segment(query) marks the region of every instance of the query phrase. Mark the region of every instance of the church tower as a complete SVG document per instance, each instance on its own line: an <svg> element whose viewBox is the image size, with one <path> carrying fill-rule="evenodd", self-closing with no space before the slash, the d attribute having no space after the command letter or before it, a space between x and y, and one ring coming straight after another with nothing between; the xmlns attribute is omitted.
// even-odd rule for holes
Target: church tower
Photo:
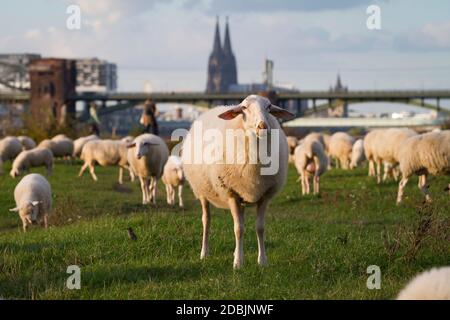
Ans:
<svg viewBox="0 0 450 320"><path fill-rule="evenodd" d="M229 90L229 86L237 83L237 71L236 60L231 47L231 42L228 21L228 16L226 20L225 34L223 50L223 76L224 88L223 88L225 92Z"/></svg>

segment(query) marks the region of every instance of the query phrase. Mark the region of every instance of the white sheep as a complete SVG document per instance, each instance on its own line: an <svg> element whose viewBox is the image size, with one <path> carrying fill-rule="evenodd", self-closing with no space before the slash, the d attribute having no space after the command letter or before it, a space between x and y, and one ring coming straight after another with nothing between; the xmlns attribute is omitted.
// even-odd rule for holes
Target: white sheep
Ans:
<svg viewBox="0 0 450 320"><path fill-rule="evenodd" d="M365 155L369 162L369 173L373 174L375 170L375 163L376 165L376 170L377 182L381 184L381 170L383 162L389 163L395 167L398 163L398 152L404 141L410 137L417 135L417 134L414 130L406 128L390 128L388 129L380 129L374 130L366 135L364 143Z"/></svg>
<svg viewBox="0 0 450 320"><path fill-rule="evenodd" d="M302 194L305 195L310 193L309 177L313 175L313 186L314 194L319 194L320 176L327 170L328 164L328 158L321 143L317 139L308 138L303 143L296 147L294 155L295 163L296 168L300 176L302 190Z"/></svg>
<svg viewBox="0 0 450 320"><path fill-rule="evenodd" d="M47 169L47 175L51 175L53 170L53 165L54 161L52 152L46 148L42 148L38 147L30 150L26 150L21 152L15 159L12 165L10 175L14 178L20 175L24 172L29 170L30 167L34 167L45 166Z"/></svg>
<svg viewBox="0 0 450 320"><path fill-rule="evenodd" d="M353 144L352 151L351 160L350 164L350 168L353 169L361 165L361 163L365 160L364 147L364 141L363 139L359 139Z"/></svg>
<svg viewBox="0 0 450 320"><path fill-rule="evenodd" d="M22 178L14 190L14 197L16 205L15 209L11 209L9 211L18 212L23 224L23 231L26 232L29 225L43 222L45 228L48 228L48 216L49 216L52 204L52 194L49 182L42 176L38 174L29 174Z"/></svg>
<svg viewBox="0 0 450 320"><path fill-rule="evenodd" d="M403 141L398 154L402 178L399 184L397 203L401 203L404 192L404 189L409 179L413 174L420 175L419 184L419 188L424 195L427 201L431 200L428 189L429 187L427 179L429 175L450 174L450 130L438 132L426 133L425 134L413 136Z"/></svg>
<svg viewBox="0 0 450 320"><path fill-rule="evenodd" d="M65 158L67 159L71 157L73 153L74 147L73 141L70 139L59 135L57 139L53 140L54 139L46 139L42 141L38 144L38 147L42 148L46 148L52 151L53 154L55 158Z"/></svg>
<svg viewBox="0 0 450 320"><path fill-rule="evenodd" d="M164 167L169 157L169 150L165 142L159 137L152 134L142 134L134 139L133 143L128 144L128 161L132 172L139 177L141 185L143 204L151 203L156 204L157 182L162 176L164 171Z"/></svg>
<svg viewBox="0 0 450 320"><path fill-rule="evenodd" d="M84 162L84 163L79 172L79 178L83 175L84 171L89 167L90 173L94 181L99 181L95 173L95 164L97 163L101 166L119 166L119 176L118 180L119 184L123 184L123 169L129 170L129 167L127 157L127 144L119 140L91 140L86 143L82 149L82 152L80 157Z"/></svg>
<svg viewBox="0 0 450 320"><path fill-rule="evenodd" d="M405 288L401 290L397 297L397 300L450 300L450 266L445 266L447 267L433 268L418 275L407 284Z"/></svg>
<svg viewBox="0 0 450 320"><path fill-rule="evenodd" d="M348 169L351 161L352 150L353 144L355 140L352 136L344 132L336 132L331 136L329 144L329 153L330 157L336 158L336 165L339 169L340 166L343 169Z"/></svg>
<svg viewBox="0 0 450 320"><path fill-rule="evenodd" d="M25 136L18 136L17 138L21 143L23 147L23 150L30 150L36 147L36 143L32 138Z"/></svg>
<svg viewBox="0 0 450 320"><path fill-rule="evenodd" d="M166 187L167 199L167 203L171 205L175 205L175 188L178 188L178 193L179 205L182 209L184 206L183 199L182 195L184 182L185 180L182 162L178 156L170 155L164 167L163 173L162 180Z"/></svg>
<svg viewBox="0 0 450 320"><path fill-rule="evenodd" d="M100 138L96 135L91 135L89 136L81 137L75 140L74 142L74 146L73 157L80 157L82 150L84 146L87 142L96 140L100 140Z"/></svg>
<svg viewBox="0 0 450 320"><path fill-rule="evenodd" d="M20 141L15 137L8 136L0 140L0 156L4 162L9 160L13 160L22 150L22 145Z"/></svg>
<svg viewBox="0 0 450 320"><path fill-rule="evenodd" d="M200 258L204 259L209 253L210 203L220 208L229 208L233 217L235 238L234 268L242 267L243 259L244 204L257 204L257 219L256 226L258 241L258 262L261 266L267 264L264 242L264 216L270 200L283 186L286 180L289 152L286 138L276 117L284 118L293 117L289 112L271 104L269 100L263 97L251 94L238 105L229 107L222 106L214 108L202 114L193 124L184 141L182 152L182 159L186 176L196 197L200 200L202 207L203 235L202 248ZM226 138L228 134L241 136L241 145L233 146L235 139L230 137ZM259 144L259 150L264 149L268 157L257 156L255 143ZM209 143L199 143L199 139L210 141L211 136L216 138ZM211 153L211 148L220 148Z"/></svg>
<svg viewBox="0 0 450 320"><path fill-rule="evenodd" d="M290 163L294 163L294 153L295 149L299 143L299 141L297 137L293 136L288 136L286 137L289 150L289 161Z"/></svg>

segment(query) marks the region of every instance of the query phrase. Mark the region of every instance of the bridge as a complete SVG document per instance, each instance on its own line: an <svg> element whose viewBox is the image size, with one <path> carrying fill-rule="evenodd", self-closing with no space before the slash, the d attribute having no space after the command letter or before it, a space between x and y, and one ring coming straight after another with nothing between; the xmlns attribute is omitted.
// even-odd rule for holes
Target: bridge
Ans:
<svg viewBox="0 0 450 320"><path fill-rule="evenodd" d="M283 107L290 101L311 101L313 109L310 112L318 111L319 107L326 108L332 106L337 100L347 104L365 102L396 102L409 104L447 113L450 113L450 111L441 108L440 101L450 99L450 90L378 90L376 91L353 91L341 92L319 91L281 92L276 92L276 99L278 104ZM172 103L189 104L209 107L220 104L230 104L238 102L244 99L249 93L244 92L240 93L216 93L194 92L155 92L151 93L129 92L116 92L112 93L80 93L67 98L72 101L79 101L87 103L93 101L98 101L103 108L99 110L104 114L132 107L150 98L157 103ZM0 103L29 103L30 96L28 92L21 92L17 91L0 93ZM428 100L434 100L437 104L429 104ZM116 104L108 106L108 102L113 102ZM325 102L318 106L318 102Z"/></svg>

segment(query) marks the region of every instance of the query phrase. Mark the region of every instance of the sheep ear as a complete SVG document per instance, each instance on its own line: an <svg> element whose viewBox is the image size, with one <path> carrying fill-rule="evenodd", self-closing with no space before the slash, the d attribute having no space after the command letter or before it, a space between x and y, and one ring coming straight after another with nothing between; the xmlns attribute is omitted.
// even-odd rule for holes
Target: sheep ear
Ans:
<svg viewBox="0 0 450 320"><path fill-rule="evenodd" d="M34 206L38 206L37 205L43 202L41 201L33 201L30 203Z"/></svg>
<svg viewBox="0 0 450 320"><path fill-rule="evenodd" d="M225 120L229 120L233 119L240 114L242 114L243 108L243 106L239 105L240 106L233 107L233 108L218 115L218 117Z"/></svg>
<svg viewBox="0 0 450 320"><path fill-rule="evenodd" d="M9 209L9 211L14 212L18 212L19 210L19 208L18 207L14 207L16 208Z"/></svg>
<svg viewBox="0 0 450 320"><path fill-rule="evenodd" d="M271 105L269 109L269 113L276 117L281 119L286 120L292 119L295 115L286 110L274 105Z"/></svg>
<svg viewBox="0 0 450 320"><path fill-rule="evenodd" d="M128 144L127 147L128 148L132 148L136 146L136 143L130 143L132 144Z"/></svg>

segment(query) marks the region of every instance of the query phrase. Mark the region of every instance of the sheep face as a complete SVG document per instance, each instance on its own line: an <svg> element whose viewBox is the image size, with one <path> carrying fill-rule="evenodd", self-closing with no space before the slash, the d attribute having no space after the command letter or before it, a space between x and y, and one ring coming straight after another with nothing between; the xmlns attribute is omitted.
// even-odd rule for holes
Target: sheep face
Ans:
<svg viewBox="0 0 450 320"><path fill-rule="evenodd" d="M242 119L244 128L247 131L253 132L259 139L265 136L271 128L268 119L268 114L269 114L282 119L288 119L294 116L291 113L279 107L274 105L265 97L254 95L250 95L237 106L219 115L220 119L229 120L233 119L239 115L242 115Z"/></svg>
<svg viewBox="0 0 450 320"><path fill-rule="evenodd" d="M28 224L36 224L37 222L39 210L39 204L43 202L40 201L30 201L19 208L17 207L9 210L13 212L18 212L22 220Z"/></svg>

